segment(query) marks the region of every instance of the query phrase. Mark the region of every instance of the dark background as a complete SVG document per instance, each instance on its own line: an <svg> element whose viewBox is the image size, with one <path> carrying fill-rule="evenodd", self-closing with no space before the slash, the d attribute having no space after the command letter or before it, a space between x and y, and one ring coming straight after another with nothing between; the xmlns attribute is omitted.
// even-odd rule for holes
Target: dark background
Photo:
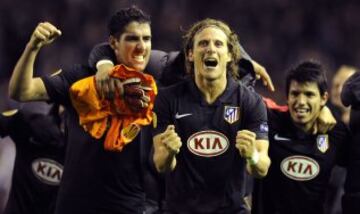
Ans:
<svg viewBox="0 0 360 214"><path fill-rule="evenodd" d="M7 98L7 88L10 75L15 64L37 24L42 21L49 21L62 30L63 35L55 42L42 50L36 64L36 75L51 73L64 66L76 63L86 63L89 52L94 45L107 39L106 23L109 17L120 8L136 5L151 15L152 19L153 48L169 51L179 49L181 45L181 36L191 23L207 17L221 19L230 24L240 36L240 41L251 56L267 68L272 77L277 88L277 93L271 96L280 102L284 102L284 73L288 67L303 59L313 58L320 61L327 67L329 78L341 64L347 64L358 66L360 58L360 1L354 0L254 0L247 1L239 0L136 0L57 0L53 1L45 0L0 0L0 111L4 110L18 105ZM263 87L259 87L259 91L268 96Z"/></svg>

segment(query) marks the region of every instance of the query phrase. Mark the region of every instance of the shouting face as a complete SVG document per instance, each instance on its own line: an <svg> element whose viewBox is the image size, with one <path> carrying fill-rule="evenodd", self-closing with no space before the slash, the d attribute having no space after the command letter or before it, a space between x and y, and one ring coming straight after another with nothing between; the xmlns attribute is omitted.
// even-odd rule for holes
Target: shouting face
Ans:
<svg viewBox="0 0 360 214"><path fill-rule="evenodd" d="M194 69L195 77L203 79L210 81L221 79L226 79L226 71L227 65L231 60L231 55L229 52L227 42L227 37L225 33L220 29L214 26L210 26L203 29L196 34L194 37L193 49L189 50L188 56L189 60L194 63Z"/></svg>
<svg viewBox="0 0 360 214"><path fill-rule="evenodd" d="M111 37L110 42L111 46L115 53L117 60L117 62L125 65L129 67L133 68L138 71L143 71L148 63L150 57L151 47L151 31L149 23L141 23L133 21L128 24L125 28L123 33L117 38Z"/></svg>

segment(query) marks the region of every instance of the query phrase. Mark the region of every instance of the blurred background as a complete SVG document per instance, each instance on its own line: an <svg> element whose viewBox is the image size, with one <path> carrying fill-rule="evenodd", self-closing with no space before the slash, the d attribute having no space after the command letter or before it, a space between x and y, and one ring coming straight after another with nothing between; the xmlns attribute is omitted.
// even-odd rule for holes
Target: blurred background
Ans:
<svg viewBox="0 0 360 214"><path fill-rule="evenodd" d="M268 69L277 89L276 94L269 94L259 82L258 90L266 96L270 96L280 103L284 103L284 74L289 67L295 64L301 59L315 59L323 63L328 70L328 75L330 79L338 67L343 64L359 66L360 58L360 1L356 0L269 0L265 1L257 0L246 1L240 0L134 0L59 0L55 1L39 0L0 0L0 111L19 105L7 98L7 88L10 75L15 64L37 24L42 21L49 21L62 30L63 35L56 42L42 50L36 64L36 75L51 73L64 66L76 63L87 63L88 54L94 45L107 40L106 24L110 16L120 8L136 5L151 15L152 19L153 48L169 51L181 48L181 37L183 33L193 22L207 17L221 19L230 24L239 35L241 43L250 55Z"/></svg>

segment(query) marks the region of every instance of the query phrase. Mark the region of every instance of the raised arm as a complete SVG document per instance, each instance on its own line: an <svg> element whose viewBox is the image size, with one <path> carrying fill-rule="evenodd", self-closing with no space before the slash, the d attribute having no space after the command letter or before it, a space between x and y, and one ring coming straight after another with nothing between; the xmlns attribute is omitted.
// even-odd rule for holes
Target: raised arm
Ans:
<svg viewBox="0 0 360 214"><path fill-rule="evenodd" d="M39 51L42 47L51 43L59 36L61 35L61 31L54 26L50 23L46 22L43 22L38 24L31 36L30 40L27 44L22 54L15 67L12 75L10 80L9 89L9 96L13 99L24 102L27 101L45 100L49 99L48 95L45 88L43 81L39 78L34 78L33 75L34 63Z"/></svg>

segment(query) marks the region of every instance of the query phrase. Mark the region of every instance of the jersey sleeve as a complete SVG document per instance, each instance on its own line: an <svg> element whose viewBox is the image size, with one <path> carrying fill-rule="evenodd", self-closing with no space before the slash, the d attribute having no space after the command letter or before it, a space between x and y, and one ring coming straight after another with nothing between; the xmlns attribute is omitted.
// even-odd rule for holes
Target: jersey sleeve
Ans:
<svg viewBox="0 0 360 214"><path fill-rule="evenodd" d="M77 81L84 78L92 75L93 70L86 66L80 65L75 65L68 68L63 69L62 71L54 75L42 77L46 90L51 102L52 102L66 106L70 106L71 102L69 94L69 90L72 84Z"/></svg>
<svg viewBox="0 0 360 214"><path fill-rule="evenodd" d="M113 50L108 43L99 43L101 44L97 44L91 51L88 59L88 63L91 68L95 71L97 70L96 67L97 62L101 60L109 60L116 64L116 58Z"/></svg>
<svg viewBox="0 0 360 214"><path fill-rule="evenodd" d="M6 116L3 114L7 112L2 112L4 113L0 114L0 137L3 138L9 135L9 129L11 122L13 118L13 116Z"/></svg>
<svg viewBox="0 0 360 214"><path fill-rule="evenodd" d="M28 131L28 127L27 127L25 122L24 121L23 110L19 110L15 109L17 110L13 110L2 112L0 115L0 137L3 138L7 136L13 137L14 136L18 135L20 136L25 135L26 131Z"/></svg>
<svg viewBox="0 0 360 214"><path fill-rule="evenodd" d="M242 101L241 107L243 108L244 124L245 129L249 130L256 133L257 139L262 139L267 140L268 138L268 124L267 111L264 103L262 99L257 93L253 92L248 89L245 89L245 92L243 98L243 103Z"/></svg>
<svg viewBox="0 0 360 214"><path fill-rule="evenodd" d="M335 142L329 142L332 143L336 143L338 148L339 148L339 152L337 152L337 158L336 156L337 164L341 166L345 166L348 165L349 157L350 159L351 141L351 136L350 131L346 125L342 122L338 121L335 127L334 127L332 131L335 137Z"/></svg>

